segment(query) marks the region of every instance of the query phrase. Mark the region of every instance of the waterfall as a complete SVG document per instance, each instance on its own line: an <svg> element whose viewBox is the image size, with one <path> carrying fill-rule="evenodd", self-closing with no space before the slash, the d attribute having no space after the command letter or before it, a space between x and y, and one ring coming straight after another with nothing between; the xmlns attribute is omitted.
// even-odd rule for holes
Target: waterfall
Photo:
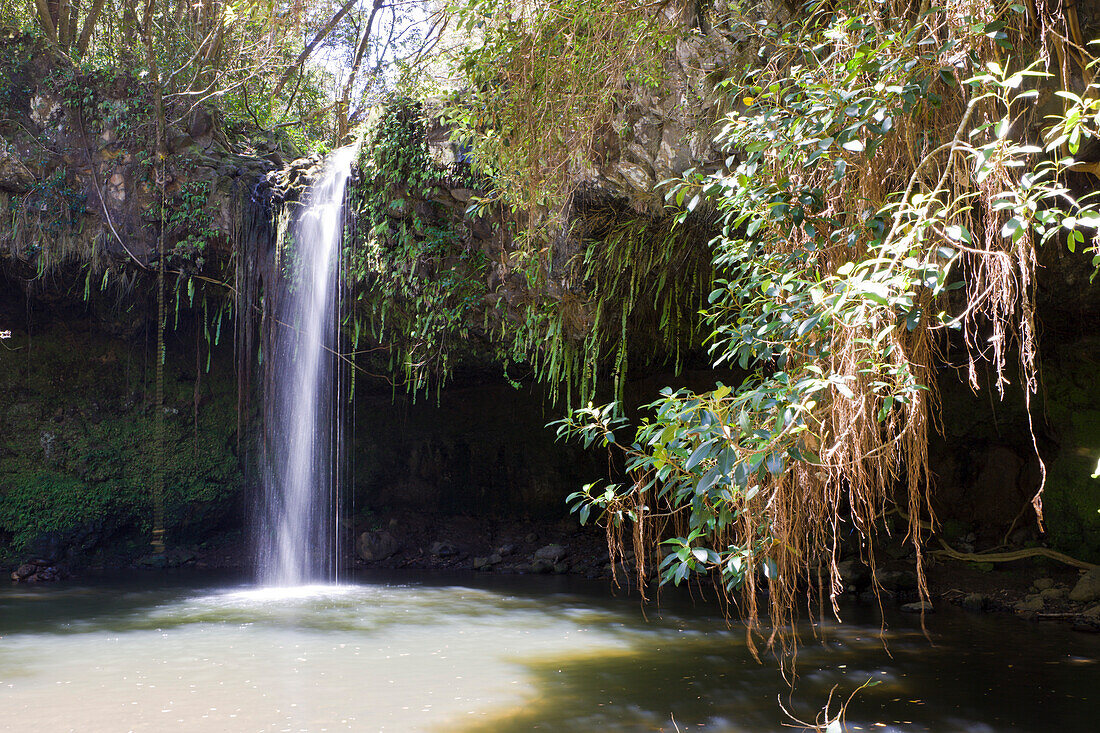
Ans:
<svg viewBox="0 0 1100 733"><path fill-rule="evenodd" d="M263 584L285 586L338 580L339 509L338 504L341 471L343 406L342 365L337 356L339 349L341 271L345 189L358 146L348 146L331 153L320 176L312 183L277 253L277 286L267 291L264 363L263 483L255 529L259 578Z"/></svg>

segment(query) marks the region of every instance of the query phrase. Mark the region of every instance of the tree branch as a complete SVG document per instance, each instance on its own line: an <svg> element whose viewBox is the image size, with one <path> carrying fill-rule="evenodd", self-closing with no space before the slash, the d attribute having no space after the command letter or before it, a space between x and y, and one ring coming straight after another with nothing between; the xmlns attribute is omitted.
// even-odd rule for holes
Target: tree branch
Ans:
<svg viewBox="0 0 1100 733"><path fill-rule="evenodd" d="M328 35L339 22L356 4L357 0L348 0L326 25L306 46L295 61L283 71L272 93L272 97L276 98L281 90L297 68L301 67L314 50Z"/></svg>

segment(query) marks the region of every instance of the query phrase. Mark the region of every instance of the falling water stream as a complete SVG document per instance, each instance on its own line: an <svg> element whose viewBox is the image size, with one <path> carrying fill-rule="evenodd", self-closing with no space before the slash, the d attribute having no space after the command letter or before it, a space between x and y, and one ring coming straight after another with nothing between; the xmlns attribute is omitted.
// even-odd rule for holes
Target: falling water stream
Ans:
<svg viewBox="0 0 1100 733"><path fill-rule="evenodd" d="M279 251L282 277L274 296L276 301L267 344L264 453L266 457L262 495L255 528L258 575L263 585L294 586L309 582L337 581L338 495L342 426L338 360L340 267L345 191L358 145L342 147L330 155L319 178L311 185Z"/></svg>

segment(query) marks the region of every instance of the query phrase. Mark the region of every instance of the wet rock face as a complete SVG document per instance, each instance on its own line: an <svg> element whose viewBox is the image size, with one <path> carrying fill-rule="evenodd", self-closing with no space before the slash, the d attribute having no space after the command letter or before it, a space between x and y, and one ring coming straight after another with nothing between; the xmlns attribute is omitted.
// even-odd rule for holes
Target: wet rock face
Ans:
<svg viewBox="0 0 1100 733"><path fill-rule="evenodd" d="M152 371L144 368L154 354L147 341L123 341L104 332L87 312L37 310L28 314L25 301L0 278L0 324L13 332L0 349L0 394L6 395L0 422L4 445L0 466L0 557L80 570L83 565L129 565L130 557L147 549L150 519L149 476L156 459ZM170 543L200 541L243 522L243 478L235 433L237 394L228 345L213 352L209 371L195 361L192 336L183 341L188 349L181 354L178 340L169 342L164 374L167 503L164 517ZM181 330L194 327L181 319Z"/></svg>
<svg viewBox="0 0 1100 733"><path fill-rule="evenodd" d="M364 561L371 562L384 560L392 556L401 549L401 545L397 538L387 530L362 532L357 541L356 548L358 557Z"/></svg>
<svg viewBox="0 0 1100 733"><path fill-rule="evenodd" d="M377 511L404 509L461 515L558 519L567 513L565 497L576 488L607 472L599 454L555 441L554 430L545 426L555 415L555 409L536 390L520 390L499 383L447 388L436 400L415 400L403 395L359 393L356 400L356 427L352 437L356 460L354 505Z"/></svg>
<svg viewBox="0 0 1100 733"><path fill-rule="evenodd" d="M150 163L157 143L152 137L148 105L149 89L138 80L119 74L109 80L105 75L74 73L71 62L58 59L44 45L27 37L5 41L23 45L20 53L31 57L17 79L9 80L12 88L26 88L25 95L11 94L0 127L0 222L27 216L52 235L45 244L0 224L0 258L10 258L34 266L56 266L68 258L85 262L104 257L133 268L148 268L155 260L160 224L159 195ZM282 161L271 161L270 146L247 140L229 141L213 114L203 109L175 109L169 101L168 118L179 121L166 129L168 155L164 162L164 185L170 211L164 241L176 270L201 271L206 264L229 259L239 227L240 205L257 181ZM202 261L189 250L176 253L177 243L202 241Z"/></svg>
<svg viewBox="0 0 1100 733"><path fill-rule="evenodd" d="M1032 403L1034 431L1044 466L1036 455L1017 374L1007 374L1010 383L1003 399L998 399L987 372L979 375L984 389L976 395L955 373L946 370L938 376L943 434L930 434L930 464L936 477L933 501L942 536L957 549L984 549L1002 544L1006 537L1011 548L1045 545L1090 563L1100 562L1100 482L1090 477L1100 456L1100 384L1096 377L1095 363L1100 356L1100 343L1094 335L1066 333L1063 323L1052 317L1050 331L1044 334L1040 359L1042 387ZM1046 481L1042 496L1044 520L1041 530L1030 504L1039 487L1045 465ZM1056 277L1048 271L1043 277Z"/></svg>

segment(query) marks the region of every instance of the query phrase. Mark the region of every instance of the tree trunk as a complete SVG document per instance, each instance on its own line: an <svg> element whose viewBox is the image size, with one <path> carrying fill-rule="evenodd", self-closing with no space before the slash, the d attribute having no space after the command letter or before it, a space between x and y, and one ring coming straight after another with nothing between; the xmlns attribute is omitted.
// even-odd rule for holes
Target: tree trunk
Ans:
<svg viewBox="0 0 1100 733"><path fill-rule="evenodd" d="M69 0L59 0L56 21L56 27L57 41L60 48L67 51L69 43L70 7Z"/></svg>
<svg viewBox="0 0 1100 733"><path fill-rule="evenodd" d="M353 91L354 85L363 57L369 45L373 23L378 12L383 4L383 0L373 0L372 10L368 18L355 52L352 66L340 100L337 105L337 142L347 134L349 126L349 114L350 98Z"/></svg>
<svg viewBox="0 0 1100 733"><path fill-rule="evenodd" d="M83 56L88 47L96 25L102 12L106 0L93 0L92 5L85 15L83 26L76 47L76 55Z"/></svg>
<svg viewBox="0 0 1100 733"><path fill-rule="evenodd" d="M45 32L48 39L57 43L57 33L55 24L47 0L35 0L39 23Z"/></svg>

